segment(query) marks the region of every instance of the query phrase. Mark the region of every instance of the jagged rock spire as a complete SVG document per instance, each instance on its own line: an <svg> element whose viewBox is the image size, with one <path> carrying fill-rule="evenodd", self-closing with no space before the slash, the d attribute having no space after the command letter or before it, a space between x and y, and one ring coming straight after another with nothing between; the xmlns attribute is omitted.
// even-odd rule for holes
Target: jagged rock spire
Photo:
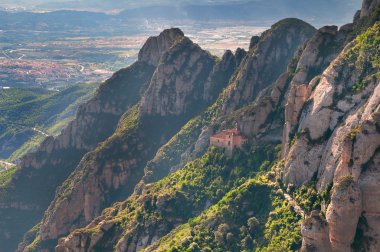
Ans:
<svg viewBox="0 0 380 252"><path fill-rule="evenodd" d="M172 29L167 29L162 32L157 36L150 37L146 42L140 51L138 57L139 61L148 63L152 65L157 66L161 57L175 42L178 37L183 37L184 33L178 28L170 28Z"/></svg>

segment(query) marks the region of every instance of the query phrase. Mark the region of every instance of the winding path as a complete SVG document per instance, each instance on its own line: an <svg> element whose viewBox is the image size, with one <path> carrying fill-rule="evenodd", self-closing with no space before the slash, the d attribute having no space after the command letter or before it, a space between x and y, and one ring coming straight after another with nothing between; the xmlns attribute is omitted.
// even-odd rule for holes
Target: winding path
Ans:
<svg viewBox="0 0 380 252"><path fill-rule="evenodd" d="M25 125L17 123L7 122L1 122L0 120L0 124L11 125L13 125L25 128L30 129L46 137L49 137L50 135L48 133L41 130L35 127L32 127Z"/></svg>
<svg viewBox="0 0 380 252"><path fill-rule="evenodd" d="M290 195L286 193L283 194L285 198L294 208L295 212L299 214L304 218L306 217L306 215L304 211Z"/></svg>
<svg viewBox="0 0 380 252"><path fill-rule="evenodd" d="M6 166L4 167L9 168L16 165L17 164L15 164L8 162L0 160L0 164Z"/></svg>
<svg viewBox="0 0 380 252"><path fill-rule="evenodd" d="M284 197L293 207L295 212L299 214L304 218L306 217L305 211L300 207L297 203L290 195L286 193L281 189L280 188L280 192Z"/></svg>
<svg viewBox="0 0 380 252"><path fill-rule="evenodd" d="M46 137L47 137L51 136L45 132L42 131L34 127L32 128L33 130L34 131L41 134Z"/></svg>

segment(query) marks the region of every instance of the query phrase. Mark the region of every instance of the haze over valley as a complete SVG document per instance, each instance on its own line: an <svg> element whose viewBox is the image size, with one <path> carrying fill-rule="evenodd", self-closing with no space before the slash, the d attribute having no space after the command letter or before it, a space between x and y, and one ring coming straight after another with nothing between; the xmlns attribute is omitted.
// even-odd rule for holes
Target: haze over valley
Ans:
<svg viewBox="0 0 380 252"><path fill-rule="evenodd" d="M151 0L145 1L125 0L0 0L0 252L286 252L380 252L380 93L380 0L206 0L192 1Z"/></svg>

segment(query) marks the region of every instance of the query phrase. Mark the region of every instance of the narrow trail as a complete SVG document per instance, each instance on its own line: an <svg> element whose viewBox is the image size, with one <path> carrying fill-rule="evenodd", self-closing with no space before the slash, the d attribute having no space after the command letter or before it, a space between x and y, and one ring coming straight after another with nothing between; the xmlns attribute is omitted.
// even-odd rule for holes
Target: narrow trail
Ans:
<svg viewBox="0 0 380 252"><path fill-rule="evenodd" d="M35 127L32 127L25 125L17 123L8 122L4 122L4 123L0 121L0 124L10 125L14 125L20 127L30 129L46 137L52 136L48 134L48 133L41 130Z"/></svg>
<svg viewBox="0 0 380 252"><path fill-rule="evenodd" d="M304 211L296 202L289 194L284 193L284 196L287 201L294 207L295 212L296 212L301 215L302 215L303 219L304 217L305 219L306 215Z"/></svg>
<svg viewBox="0 0 380 252"><path fill-rule="evenodd" d="M0 164L5 166L7 169L16 165L16 164L11 163L4 161L0 160Z"/></svg>
<svg viewBox="0 0 380 252"><path fill-rule="evenodd" d="M34 131L41 134L46 137L47 137L51 136L45 132L42 131L34 127L32 128L33 130Z"/></svg>
<svg viewBox="0 0 380 252"><path fill-rule="evenodd" d="M290 195L282 191L284 190L280 189L281 193L284 197L293 207L295 212L299 214L304 218L306 217L306 215L304 211Z"/></svg>

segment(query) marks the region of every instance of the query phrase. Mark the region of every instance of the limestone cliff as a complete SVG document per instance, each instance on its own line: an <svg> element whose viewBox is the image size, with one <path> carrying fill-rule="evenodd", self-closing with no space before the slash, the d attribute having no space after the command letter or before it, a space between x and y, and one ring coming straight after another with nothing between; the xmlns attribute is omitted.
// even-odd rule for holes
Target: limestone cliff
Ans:
<svg viewBox="0 0 380 252"><path fill-rule="evenodd" d="M318 31L306 44L298 61L296 70L292 79L287 96L287 100L285 108L285 121L283 137L283 145L282 156L285 157L288 153L288 147L295 129L299 121L300 114L303 107L315 86L315 84L320 77L319 75L330 63L337 55L343 47L344 42L347 36L348 31L344 29L338 30L337 26L327 26L318 30ZM311 82L312 78L315 81Z"/></svg>
<svg viewBox="0 0 380 252"><path fill-rule="evenodd" d="M326 227L322 228L310 217L304 222L303 227L304 242L303 247L304 251L314 248L318 251L325 251L330 245L332 251L346 251L363 249L367 251L377 251L378 235L376 216L379 210L376 199L377 172L376 165L380 145L379 116L380 101L379 96L379 43L379 22L374 22L380 18L378 11L379 1L364 1L360 16L356 18L354 24L342 27L348 39L352 33L360 35L352 41L348 43L342 51L323 72L317 80L312 80L299 92L299 84L288 97L292 103L285 116L289 118L288 123L295 122L294 127L295 133L291 140L284 135L283 144L290 149L283 154L285 163L283 179L285 183L298 186L306 184L315 179L317 189L321 194L329 185L333 184L331 200L326 210ZM297 105L297 92L304 93ZM291 127L285 127L285 131L291 132ZM325 243L327 235L329 242ZM305 228L310 224L310 229Z"/></svg>
<svg viewBox="0 0 380 252"><path fill-rule="evenodd" d="M180 29L176 28L167 29L160 33L159 36L154 37L150 37L139 52L138 59L140 62L144 62L154 66L158 65L162 55L170 49L178 37L183 37L184 33Z"/></svg>
<svg viewBox="0 0 380 252"><path fill-rule="evenodd" d="M6 229L14 224L13 220L16 214L11 211L12 207L7 202L19 202L15 205L24 205L36 210L32 211L13 210L20 211L17 216L20 220L27 219L16 227L17 234L7 234L6 237L1 237L3 243L9 245L9 249L14 248L24 232L40 220L43 212L53 199L55 190L70 174L78 164L85 153L92 150L101 142L108 138L115 130L122 114L138 102L148 85L154 71L154 67L143 61L139 61L129 67L118 71L108 80L99 87L93 99L80 107L74 120L67 126L57 138L48 137L35 152L23 158L18 170L12 179L11 187L4 189L0 201L4 209L3 215L10 215L7 222L0 224L0 229ZM167 46L175 40L165 39L165 35L174 33L169 30L160 35ZM149 51L143 53L148 57ZM30 190L31 186L36 190ZM164 50L159 52L163 54Z"/></svg>
<svg viewBox="0 0 380 252"><path fill-rule="evenodd" d="M233 111L245 104L253 101L261 90L274 82L281 73L285 71L288 62L301 44L311 37L315 33L315 28L300 20L294 19L285 19L275 24L258 38L252 38L250 50L244 60L236 76L233 81L234 85L226 95L226 101L223 110L228 113Z"/></svg>
<svg viewBox="0 0 380 252"><path fill-rule="evenodd" d="M126 210L128 202L124 202L121 206L116 205L110 210L103 213L99 218L84 229L77 232L73 232L67 237L60 240L57 251L93 250L96 246L105 249L114 246L121 251L133 251L145 247L170 229L171 225L185 220L180 218L163 220L172 223L154 228L157 223L147 221L144 225L144 232L135 226L138 220L132 220L124 233L117 231L119 224L111 221L114 214L123 214ZM211 127L202 127L196 118L188 123L182 130L157 152L156 157L149 163L145 173L144 182L149 183L156 181L167 175L175 162L187 162L192 159L185 158L181 141L190 141L194 152L202 150L208 146L208 137L212 132ZM158 90L175 81L168 82L166 78L171 79L170 65L163 64L168 61L177 64L168 57L177 50L175 44L171 49L162 59L157 69L167 69L166 71L156 72L157 79L153 78L150 86L142 102L140 109L142 115L149 116L164 116L169 113L176 114L186 114L186 107L180 106L174 107L176 95L166 99L166 93L161 94ZM278 43L278 45L285 54L279 54L277 59L273 56L272 60L280 62L286 67L288 61L287 57L291 57L301 43L311 36L314 29L301 23L308 33L304 38L297 40L295 35L288 40L289 44L285 44L281 47L279 42L267 35L261 45L263 47ZM210 90L213 78L219 76L226 84L236 65L236 57L238 52L234 55L230 52L226 52L220 63L216 65L210 73L206 83L206 89L199 89L205 94L204 90ZM264 92L273 99L273 106L269 110L276 110L279 106L275 105L283 101L282 93L287 86L289 78L282 76L276 82L273 87ZM151 196L145 193L151 189L151 184L140 184L131 198L138 201L154 201L155 199L148 200ZM167 204L172 204L171 197L164 196L158 199L156 204L159 211L165 212L168 208ZM266 118L271 113L265 109L262 113L258 113L257 120L264 120L256 123L258 129L266 122ZM89 236L86 231L93 228L103 230L94 236ZM281 33L288 29L285 22L281 29L275 26L274 34ZM262 99L263 95L257 98L260 105L253 108L262 107L261 103L267 102L272 106L270 99ZM202 99L190 88L187 93L195 100ZM205 115L212 114L216 107L214 103L205 113ZM260 132L248 128L248 121L245 131L250 131L250 135L255 135ZM254 57L247 55L240 65L239 72L249 57ZM178 41L180 47L189 42L185 37L184 41ZM169 161L165 157L174 157L179 154L180 158L176 158ZM294 21L294 27L298 27L300 21ZM281 136L281 130L278 130L277 141ZM230 74L220 77L229 69ZM222 96L216 103L217 104L226 97ZM180 55L186 55L182 48ZM269 87L273 83L269 82L265 85ZM177 153L167 153L173 149ZM265 88L258 85L257 90ZM253 74L261 69L257 67ZM109 215L110 211L116 210L113 214ZM215 120L220 123L225 119ZM159 97L152 99L155 94ZM177 94L174 90L170 94ZM134 237L130 241L128 237ZM168 73L164 77L163 73ZM207 101L207 96L203 96ZM201 130L197 133L200 126Z"/></svg>
<svg viewBox="0 0 380 252"><path fill-rule="evenodd" d="M40 244L51 243L62 236L79 227L83 227L100 214L103 209L118 200L123 199L131 194L135 185L142 177L146 163L163 143L169 139L188 118L204 108L206 103L203 99L204 86L210 76L215 63L214 59L207 53L194 44L187 37L178 38L169 50L163 54L139 106L136 106L125 113L119 122L118 128L112 136L102 143L93 151L86 154L75 170L57 191L55 198L47 210L37 234ZM32 241L26 241L20 246L21 250Z"/></svg>
<svg viewBox="0 0 380 252"><path fill-rule="evenodd" d="M35 152L22 158L21 163L11 182L12 186L2 190L0 200L3 211L9 212L10 217L8 222L0 224L0 230L8 229L7 226L14 225L13 218L16 218L10 210L19 211L17 218L22 219L28 219L24 223L22 220L16 230L23 233L34 225L29 222L37 222L42 215L43 209L47 207L53 197L56 188L72 171L86 152L96 147L99 142L105 140L115 130L118 121L123 112L137 102L141 92L153 73L153 68L143 63L139 62L128 68L115 73L113 77L100 86L94 98L85 104L80 106L75 120L68 125L57 138L48 137ZM0 236L0 243L9 244L9 248L14 248L22 233ZM9 202L16 202L20 205L28 205L38 210L31 212L25 211L9 206ZM3 217L9 213L3 212Z"/></svg>
<svg viewBox="0 0 380 252"><path fill-rule="evenodd" d="M162 251L176 250L175 238L181 240L181 247L195 251L235 251L274 250L333 251L379 251L379 218L380 148L380 29L378 0L365 0L353 23L341 27L327 26L316 31L313 27L297 19L284 19L259 36L252 37L248 53L239 48L235 53L227 50L220 61L195 44L178 29L165 30L158 37L150 38L139 54L139 60L134 67L141 65L150 69L149 81L139 88L144 91L140 102L134 101L123 107L121 98L114 103L94 106L95 112L115 115L108 137L100 135L92 142L81 137L89 132L80 132L80 137L68 137L62 148L73 145L84 150L74 161L79 164L58 189L40 224L27 233L19 251L53 250L60 252L95 251L138 251L161 247ZM222 151L209 147L209 138L213 133L232 126L236 123L249 139L249 146L245 146L230 159L226 159ZM57 140L49 139L43 144L44 152L54 154ZM26 204L21 200L19 208L42 212L41 204ZM82 113L81 122L97 123L88 116L93 111L89 109ZM280 247L270 247L271 238L284 233L283 241L275 240ZM252 177L255 190L245 185ZM108 90L106 85L99 90L97 97ZM32 158L28 162L39 168L39 163ZM256 197L242 197L245 190ZM294 242L286 235L294 230ZM25 171L21 170L13 179L18 179ZM302 216L306 211L307 217L300 226ZM302 187L308 194L302 199ZM102 136L106 140L95 146ZM280 143L283 148L277 157ZM60 165L60 161L47 163ZM252 217L261 216L260 220Z"/></svg>
<svg viewBox="0 0 380 252"><path fill-rule="evenodd" d="M142 115L159 116L193 114L205 106L204 96L205 82L210 74L214 65L214 61L210 54L203 50L186 37L182 37L177 39L169 51L163 55L157 68L152 78L151 83L141 101L140 111Z"/></svg>

